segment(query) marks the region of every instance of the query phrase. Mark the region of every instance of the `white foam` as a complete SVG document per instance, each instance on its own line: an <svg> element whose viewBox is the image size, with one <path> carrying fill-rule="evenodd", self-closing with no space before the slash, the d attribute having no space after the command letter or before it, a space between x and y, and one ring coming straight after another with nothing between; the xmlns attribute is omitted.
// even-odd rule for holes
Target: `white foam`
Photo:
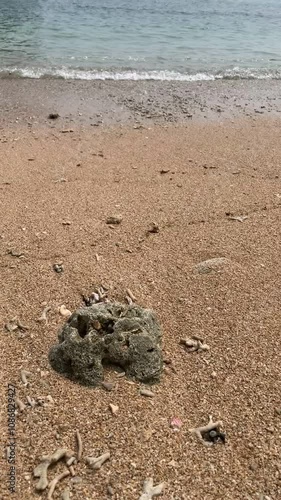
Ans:
<svg viewBox="0 0 281 500"><path fill-rule="evenodd" d="M281 79L281 73L276 71L271 72L266 70L247 69L236 67L216 74L205 72L200 72L192 74L182 73L167 70L151 71L142 71L130 70L126 71L90 70L78 70L66 68L58 68L54 69L42 68L11 68L13 69L3 68L2 73L14 74L26 78L38 79L47 76L51 77L62 78L68 80L107 80L130 81L148 80L161 81L180 81L184 82L201 81L212 81L227 78L231 79L235 78L248 79Z"/></svg>

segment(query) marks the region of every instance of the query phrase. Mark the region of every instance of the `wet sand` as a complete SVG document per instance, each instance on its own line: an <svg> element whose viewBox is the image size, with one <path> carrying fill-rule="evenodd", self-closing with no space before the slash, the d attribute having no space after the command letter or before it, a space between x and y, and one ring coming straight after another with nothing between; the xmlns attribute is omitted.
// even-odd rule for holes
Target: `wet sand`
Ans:
<svg viewBox="0 0 281 500"><path fill-rule="evenodd" d="M191 122L220 122L238 118L261 117L280 118L281 109L280 82L276 80L268 81L260 80L232 80L196 82L140 81L78 81L54 79L40 79L36 80L12 78L0 80L0 103L1 109L0 126L9 127L27 126L35 129L39 126L54 126L47 118L50 112L59 112L61 116L60 124L100 127L102 126L143 124L149 126L153 124L185 124Z"/></svg>
<svg viewBox="0 0 281 500"><path fill-rule="evenodd" d="M48 493L36 494L32 472L42 456L64 447L76 450L75 431L79 429L84 446L82 461L74 466L76 478L66 477L54 491L55 500L67 486L75 498L107 500L109 483L115 500L136 500L140 497L144 478L153 477L155 484L165 481L163 500L252 500L279 499L281 495L280 476L281 397L280 386L280 248L281 162L280 121L259 116L244 117L225 104L225 114L233 117L214 119L177 119L175 124L146 117L139 129L134 111L129 121L116 109L118 120L92 127L79 106L69 120L59 105L64 95L39 94L28 107L23 81L22 94L17 94L18 110L2 112L0 180L0 251L1 281L0 296L1 350L1 429L4 436L3 451L7 442L7 386L11 383L26 407L16 418L16 463L17 493L12 496L7 487L8 464L2 455L1 499L46 499ZM139 396L140 385L118 377L113 370L106 372L106 380L116 384L112 392L79 386L53 372L48 363L48 353L64 320L57 311L62 304L72 311L82 304L81 295L102 284L109 286L109 298L124 301L127 287L131 289L140 305L151 308L156 312L163 330L163 351L167 364L160 384L153 386L154 398ZM209 415L222 420L227 443L206 448L189 432L190 428L207 423ZM211 347L208 352L187 353L179 340L192 335L202 338ZM94 473L84 462L85 455L97 456L109 450L111 459ZM227 260L209 273L199 273L195 266L200 262L222 256ZM29 330L9 332L3 326L16 316ZM121 225L110 228L105 221L110 215L122 215ZM45 406L28 407L26 396L45 401ZM169 425L174 416L182 420L180 432L174 432ZM30 371L29 386L25 388L19 375L22 369ZM6 103L14 103L17 90L13 79ZM49 472L50 480L66 468L62 461ZM47 324L38 320L46 304L51 307ZM159 233L145 235L153 221L159 226ZM62 117L53 122L47 120L48 113L57 111ZM41 82L32 85L49 85L55 90L63 82ZM64 272L57 275L52 266L63 261ZM89 104L86 91L80 104L85 110ZM120 408L115 416L109 410L110 402ZM1 93L8 87L0 81ZM55 403L47 400L49 394Z"/></svg>

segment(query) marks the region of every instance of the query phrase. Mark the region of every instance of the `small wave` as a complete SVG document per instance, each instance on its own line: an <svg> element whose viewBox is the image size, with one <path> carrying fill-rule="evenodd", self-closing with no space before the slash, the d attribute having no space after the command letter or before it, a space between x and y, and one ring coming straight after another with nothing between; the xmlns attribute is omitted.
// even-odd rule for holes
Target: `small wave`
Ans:
<svg viewBox="0 0 281 500"><path fill-rule="evenodd" d="M236 67L231 69L227 69L219 72L206 72L202 71L193 74L167 70L151 71L146 71L126 70L122 71L98 70L81 70L65 68L48 69L44 68L6 68L0 69L0 77L18 77L35 79L46 78L58 78L68 80L104 80L127 81L153 80L156 81L179 81L183 82L210 81L226 79L255 79L259 80L272 79L281 79L281 71L275 70L271 71L263 69L245 69Z"/></svg>

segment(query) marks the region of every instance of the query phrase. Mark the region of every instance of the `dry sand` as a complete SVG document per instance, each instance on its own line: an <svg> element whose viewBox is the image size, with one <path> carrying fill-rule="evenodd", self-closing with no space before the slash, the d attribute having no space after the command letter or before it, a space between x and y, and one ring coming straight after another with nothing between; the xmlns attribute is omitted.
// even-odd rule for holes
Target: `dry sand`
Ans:
<svg viewBox="0 0 281 500"><path fill-rule="evenodd" d="M36 495L32 472L42 455L52 453L59 447L76 449L75 431L79 429L84 445L84 457L110 451L112 457L95 473L82 460L75 468L77 479L65 478L55 491L54 499L61 498L61 491L69 486L73 499L108 499L107 484L111 483L114 500L137 500L141 494L143 479L153 477L155 484L166 481L163 500L273 500L281 498L280 288L281 122L260 118L255 120L145 128L135 130L128 127L95 128L72 126L73 132L61 133L61 124L57 122L54 129L44 128L3 127L0 145L0 248L1 398L2 462L1 499L13 498L8 490L8 466L4 456L7 440L7 386L13 384L20 399L52 396L54 403L26 409L16 417L17 492L13 497L20 500L47 498L47 493ZM153 387L154 398L139 396L139 385L108 371L105 379L116 383L113 391L85 388L61 377L49 367L47 355L64 320L56 310L63 303L72 311L81 305L81 293L91 291L101 284L109 285L111 298L123 300L128 287L133 291L139 304L154 309L162 326L164 355L172 364L167 366L160 384ZM222 421L228 442L207 449L188 431L192 427L207 423L209 414ZM199 335L210 347L210 352L186 353L179 340L189 335ZM200 274L194 268L200 261L223 256L228 261L211 273ZM29 327L29 331L8 333L3 325L16 316ZM115 214L124 216L121 224L111 229L105 222L107 217ZM47 324L37 322L44 307L43 302L51 307ZM29 387L25 388L20 379L20 369L31 371ZM179 432L171 431L170 420L179 417L183 424ZM145 235L152 221L159 225L160 233ZM51 266L62 260L64 267L63 274L56 274ZM61 462L49 474L50 480L65 468ZM120 407L115 416L109 409L110 403ZM243 223L230 216L247 216ZM10 255L10 250L23 256Z"/></svg>

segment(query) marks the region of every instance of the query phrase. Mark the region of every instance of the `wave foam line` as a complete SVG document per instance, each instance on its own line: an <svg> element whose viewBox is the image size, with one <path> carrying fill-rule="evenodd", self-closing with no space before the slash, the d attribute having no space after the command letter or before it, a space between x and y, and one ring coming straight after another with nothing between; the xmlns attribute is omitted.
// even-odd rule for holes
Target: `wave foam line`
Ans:
<svg viewBox="0 0 281 500"><path fill-rule="evenodd" d="M161 81L212 81L222 79L281 79L281 70L270 71L263 69L259 70L255 69L245 69L235 68L216 73L200 72L192 74L182 73L174 71L163 70L157 71L140 71L130 70L126 71L90 70L79 70L64 68L49 69L47 68L3 68L0 72L1 76L11 76L35 79L47 77L60 78L68 80L107 80L130 81L148 80Z"/></svg>

